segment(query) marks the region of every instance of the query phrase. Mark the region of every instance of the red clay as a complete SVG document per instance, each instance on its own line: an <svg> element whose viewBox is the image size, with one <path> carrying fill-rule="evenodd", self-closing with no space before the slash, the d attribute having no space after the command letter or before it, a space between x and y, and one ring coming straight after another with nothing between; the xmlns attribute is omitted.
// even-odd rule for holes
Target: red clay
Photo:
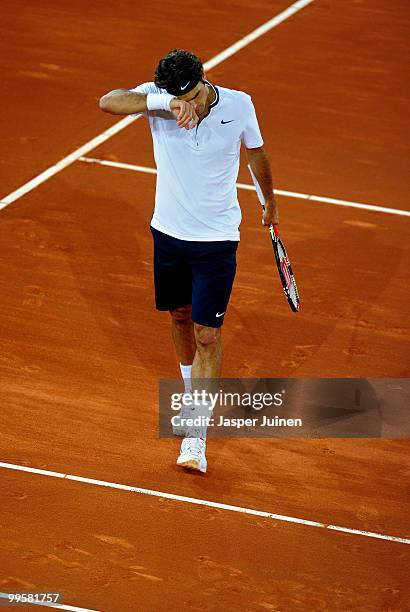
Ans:
<svg viewBox="0 0 410 612"><path fill-rule="evenodd" d="M77 163L2 211L0 241L1 338L0 370L2 398L0 453L2 461L71 473L408 538L408 442L404 440L210 440L208 475L199 478L176 470L177 441L157 439L157 379L177 375L167 315L155 312L152 295L152 244L148 229L155 186L154 176ZM0 590L63 589L68 604L115 612L139 610L405 610L408 596L407 546L250 517L2 470ZM386 0L346 1L342 8L318 1L209 73L209 80L252 93L280 188L401 208L408 208L403 169L408 148L403 139L408 92L403 90L405 2L399 15ZM297 376L408 377L408 222L407 218L281 198L282 234L294 264L302 300L301 313L292 315L276 279L271 248L254 194L239 192L244 214L236 284L224 331L224 376ZM40 8L24 1L2 4L3 115L6 149L0 168L3 197L114 122L97 110L97 98L107 90L149 79L158 56L176 45L195 49L205 61L290 4L286 2L216 3L191 5L154 3L139 5L123 0L115 3L43 2ZM147 125L143 119L89 154L152 167L151 143ZM197 26L212 23L212 35ZM250 182L243 167L240 180Z"/></svg>

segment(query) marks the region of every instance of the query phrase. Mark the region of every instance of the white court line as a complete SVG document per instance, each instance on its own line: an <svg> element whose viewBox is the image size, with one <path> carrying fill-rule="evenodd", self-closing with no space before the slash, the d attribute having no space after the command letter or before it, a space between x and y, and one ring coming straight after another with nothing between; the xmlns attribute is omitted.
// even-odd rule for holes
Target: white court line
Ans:
<svg viewBox="0 0 410 612"><path fill-rule="evenodd" d="M344 200L289 191L274 188L275 194L293 198L332 204L338 206L363 209L381 213L391 214L410 217L410 211L357 202L353 202ZM139 172L151 174L157 174L157 169L143 166L86 157L82 156L79 161L98 164L103 166L107 166ZM246 190L255 191L255 186L249 184L237 183L238 188Z"/></svg>
<svg viewBox="0 0 410 612"><path fill-rule="evenodd" d="M75 612L99 612L96 610L89 609L73 606L60 604L56 603L44 602L29 602L26 604L20 604L23 605L34 605L53 608L57 609L70 611ZM0 598L9 600L9 593L0 592ZM9 605L15 605L19 608L18 604L11 604ZM0 603L0 607L5 604Z"/></svg>
<svg viewBox="0 0 410 612"><path fill-rule="evenodd" d="M0 201L0 210L4 208L44 182L74 162L80 157L104 142L143 115L136 116L127 116L67 156L7 196Z"/></svg>
<svg viewBox="0 0 410 612"><path fill-rule="evenodd" d="M4 208L41 184L71 164L83 155L104 142L140 117L141 115L135 116L126 116L107 130L94 138L81 147L64 158L13 192L1 199L0 204L0 210ZM218 65L261 36L278 25L315 0L298 0L282 12L235 43L223 51L204 63L204 70L207 71Z"/></svg>
<svg viewBox="0 0 410 612"><path fill-rule="evenodd" d="M332 530L350 534L391 541L406 544L410 544L410 539L378 533L360 530L314 521L283 515L215 502L147 489L105 481L40 469L0 462L0 468L2 468L68 480L136 493L182 502L256 516L281 521Z"/></svg>
<svg viewBox="0 0 410 612"><path fill-rule="evenodd" d="M205 70L209 70L233 55L246 46L296 13L314 1L315 0L299 0L293 4L282 12L261 26L257 28L240 40L204 64Z"/></svg>

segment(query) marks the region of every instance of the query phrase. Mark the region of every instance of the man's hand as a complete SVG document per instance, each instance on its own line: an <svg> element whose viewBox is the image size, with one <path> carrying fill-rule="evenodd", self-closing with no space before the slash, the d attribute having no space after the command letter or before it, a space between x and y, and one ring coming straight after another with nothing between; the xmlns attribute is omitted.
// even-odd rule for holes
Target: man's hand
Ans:
<svg viewBox="0 0 410 612"><path fill-rule="evenodd" d="M263 198L264 204L264 211L262 217L262 224L268 226L271 224L275 225L279 223L279 214L277 202L274 197L272 179L271 167L263 146L256 148L246 148L247 158L253 174L261 190L261 195L260 199Z"/></svg>
<svg viewBox="0 0 410 612"><path fill-rule="evenodd" d="M195 127L198 123L199 119L196 113L193 105L188 102L175 98L171 100L170 105L171 111L175 117L179 127L187 129L191 129Z"/></svg>
<svg viewBox="0 0 410 612"><path fill-rule="evenodd" d="M279 223L279 212L277 203L273 196L270 198L265 198L265 206L262 218L262 224L269 227L270 223L274 225Z"/></svg>

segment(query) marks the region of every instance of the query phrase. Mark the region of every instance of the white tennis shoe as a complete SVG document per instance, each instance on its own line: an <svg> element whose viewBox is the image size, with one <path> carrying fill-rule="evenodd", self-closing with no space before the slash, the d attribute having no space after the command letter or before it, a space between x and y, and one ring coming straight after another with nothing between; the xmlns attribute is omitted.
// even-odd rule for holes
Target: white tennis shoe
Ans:
<svg viewBox="0 0 410 612"><path fill-rule="evenodd" d="M187 419L192 419L194 415L193 411L193 407L192 403L187 405L183 404L180 410L174 415L175 423L176 424L172 423L172 428L174 436L185 436L187 432Z"/></svg>
<svg viewBox="0 0 410 612"><path fill-rule="evenodd" d="M207 469L207 461L205 456L206 442L201 438L188 437L183 440L181 445L180 454L177 460L177 465L178 465L186 469L198 471L205 473Z"/></svg>

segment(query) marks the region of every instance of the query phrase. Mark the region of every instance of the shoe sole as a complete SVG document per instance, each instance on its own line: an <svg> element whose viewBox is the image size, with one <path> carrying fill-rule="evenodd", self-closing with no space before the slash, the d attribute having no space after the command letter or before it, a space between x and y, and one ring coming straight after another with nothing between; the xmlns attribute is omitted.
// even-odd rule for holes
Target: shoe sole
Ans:
<svg viewBox="0 0 410 612"><path fill-rule="evenodd" d="M187 459L189 460L181 461L177 460L177 464L178 466L190 471L199 471L202 473L206 473L207 468L207 464L205 463L206 464L202 467L200 461L193 459Z"/></svg>

